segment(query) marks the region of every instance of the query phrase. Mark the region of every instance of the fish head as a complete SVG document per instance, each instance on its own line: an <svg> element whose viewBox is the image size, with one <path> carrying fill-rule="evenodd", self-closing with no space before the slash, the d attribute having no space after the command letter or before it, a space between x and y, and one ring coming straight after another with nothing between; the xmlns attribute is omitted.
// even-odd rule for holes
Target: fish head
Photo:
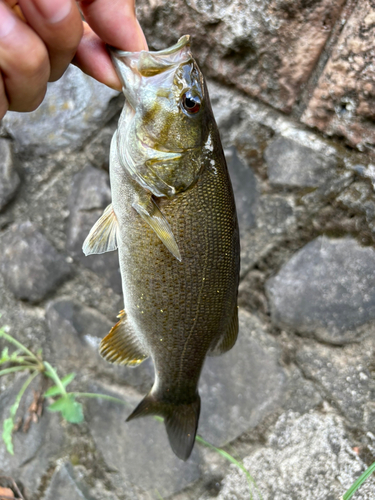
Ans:
<svg viewBox="0 0 375 500"><path fill-rule="evenodd" d="M128 104L134 112L126 113L131 122L126 124L127 138L120 137L120 141L126 140L126 144L119 145L124 151L127 165L141 184L155 195L171 197L187 189L197 180L203 164L202 157L205 153L204 147L209 135L209 125L213 118L206 87L203 76L191 53L189 37L184 35L174 46L162 51L154 52L140 51L134 53L111 50L112 58L123 85L123 90Z"/></svg>

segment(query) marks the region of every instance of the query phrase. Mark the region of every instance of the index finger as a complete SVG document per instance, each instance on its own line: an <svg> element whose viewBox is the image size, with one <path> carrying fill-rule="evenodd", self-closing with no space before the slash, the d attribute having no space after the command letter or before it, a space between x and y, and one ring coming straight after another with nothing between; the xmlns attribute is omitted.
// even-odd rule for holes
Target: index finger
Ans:
<svg viewBox="0 0 375 500"><path fill-rule="evenodd" d="M106 43L119 49L129 51L134 51L147 50L147 45L145 37L141 28L136 18L135 9L135 0L82 0L79 2L85 19L98 36Z"/></svg>

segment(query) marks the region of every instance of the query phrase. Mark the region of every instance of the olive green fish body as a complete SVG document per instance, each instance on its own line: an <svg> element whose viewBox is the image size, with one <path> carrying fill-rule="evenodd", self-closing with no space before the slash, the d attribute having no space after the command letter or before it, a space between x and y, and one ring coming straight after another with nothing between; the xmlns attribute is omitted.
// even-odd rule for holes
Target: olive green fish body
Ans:
<svg viewBox="0 0 375 500"><path fill-rule="evenodd" d="M175 122L162 123L162 128L168 128L168 139L154 145L148 138L154 133L142 134L144 119L153 119L143 110L137 122L137 106L131 101L134 96L125 94L130 102L124 110L118 129L112 141L110 169L112 196L112 207L107 210L89 235L84 253L91 253L118 248L124 298L124 309L117 324L102 342L101 353L108 361L137 365L150 355L155 365L155 382L150 392L128 419L153 413L163 416L172 449L182 459L188 458L193 446L199 417L200 403L197 387L205 356L219 354L231 348L236 339L238 330L237 295L239 276L239 234L233 194L216 124L210 106L207 90L199 73L191 84L190 76L197 66L189 51L185 52L179 67L178 50L176 55L163 55L163 63L174 58L178 69L172 67L170 77L163 71L156 76L172 79L174 85L183 82L179 91L185 97L187 84L198 87L202 116L192 123L195 128L191 134L186 124L177 122L175 140L170 125ZM146 73L159 63L146 59ZM194 105L194 94L187 108L189 113ZM145 165L151 166L151 175ZM142 145L137 150L136 141ZM169 139L173 142L166 148ZM154 120L159 116L155 111Z"/></svg>

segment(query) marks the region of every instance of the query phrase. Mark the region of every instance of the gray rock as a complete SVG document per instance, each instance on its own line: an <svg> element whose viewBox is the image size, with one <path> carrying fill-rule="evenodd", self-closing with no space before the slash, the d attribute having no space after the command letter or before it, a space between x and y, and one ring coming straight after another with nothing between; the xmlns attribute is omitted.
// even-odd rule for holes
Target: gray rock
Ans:
<svg viewBox="0 0 375 500"><path fill-rule="evenodd" d="M32 151L36 154L45 155L63 149L77 149L82 148L84 142L100 128L117 110L117 104L110 105L111 100L118 95L118 93L84 74L75 66L70 65L64 75L59 81L49 84L46 96L43 102L36 111L29 113L8 112L3 119L3 126L16 141L16 150L23 151Z"/></svg>
<svg viewBox="0 0 375 500"><path fill-rule="evenodd" d="M255 227L256 223L255 219L256 215L256 208L259 197L258 188L258 183L252 169L243 164L240 159L239 159L235 148L231 147L230 149L225 150L225 155L235 197L236 206L240 230L241 235L243 235L250 229Z"/></svg>
<svg viewBox="0 0 375 500"><path fill-rule="evenodd" d="M88 405L87 417L92 435L98 448L102 453L108 467L113 471L117 472L125 490L128 483L145 492L155 495L156 489L163 498L183 489L200 477L198 448L196 447L188 461L184 463L175 456L170 448L163 424L150 417L124 423L132 407L137 404L134 398L128 398L129 409L119 404L103 400L90 401ZM123 395L107 389L98 385L95 392L106 393L124 399Z"/></svg>
<svg viewBox="0 0 375 500"><path fill-rule="evenodd" d="M323 398L318 390L319 384L316 383L303 377L300 370L295 365L291 365L287 371L288 376L287 387L282 402L282 408L285 410L291 410L301 414L305 413L320 406L323 402Z"/></svg>
<svg viewBox="0 0 375 500"><path fill-rule="evenodd" d="M291 197L286 197L278 195L273 195L263 194L260 198L257 208L257 228L260 230L265 230L270 237L277 236L285 234L296 226L296 219L293 201Z"/></svg>
<svg viewBox="0 0 375 500"><path fill-rule="evenodd" d="M120 294L122 292L122 288L117 251L99 255L91 255L86 257L82 251L82 245L93 225L102 214L107 205L111 203L111 194L109 184L109 178L107 172L88 166L74 176L72 189L69 204L70 214L68 223L67 246L68 251L72 257L83 265L102 277L106 285L112 287L114 291Z"/></svg>
<svg viewBox="0 0 375 500"><path fill-rule="evenodd" d="M223 356L207 358L201 377L200 392L202 403L201 415L198 432L211 443L217 446L221 446L236 438L245 431L255 427L269 414L277 407L283 397L286 383L286 374L279 364L280 350L274 339L265 332L264 328L256 317L240 309L239 322L239 337L235 346Z"/></svg>
<svg viewBox="0 0 375 500"><path fill-rule="evenodd" d="M241 235L241 276L243 277L250 268L261 258L282 242L287 234L292 234L296 231L297 222L295 206L292 198L274 194L264 194L259 197L259 201L255 208L256 218L256 228L250 230L245 232Z"/></svg>
<svg viewBox="0 0 375 500"><path fill-rule="evenodd" d="M320 345L313 346L307 345L297 351L297 361L301 369L307 378L315 382L321 389L325 397L337 406L348 421L357 428L363 428L370 424L369 430L374 426L365 417L365 413L371 411L371 403L375 401L375 382L371 375L372 358L374 354L374 346L369 338L367 345L359 346L350 346L339 350L331 347Z"/></svg>
<svg viewBox="0 0 375 500"><path fill-rule="evenodd" d="M0 270L7 286L17 298L34 302L40 301L49 293L55 290L59 284L69 276L71 267L66 258L60 254L56 250L39 230L36 225L30 222L26 222L19 224L15 224L1 237L1 249L2 259L0 265Z"/></svg>
<svg viewBox="0 0 375 500"><path fill-rule="evenodd" d="M63 363L65 370L70 370L81 365L95 365L98 361L96 354L98 345L100 341L109 331L113 325L108 319L94 309L86 307L68 297L61 297L49 303L46 309L46 320L50 332L51 344L59 364Z"/></svg>
<svg viewBox="0 0 375 500"><path fill-rule="evenodd" d="M54 473L50 484L42 500L87 500L87 498L78 487L71 474L70 468L67 464L63 464L58 466Z"/></svg>
<svg viewBox="0 0 375 500"><path fill-rule="evenodd" d="M336 167L337 161L334 156L326 156L289 138L280 136L270 142L265 151L264 156L267 163L268 176L271 184L276 185L290 187L316 187L325 183Z"/></svg>
<svg viewBox="0 0 375 500"><path fill-rule="evenodd" d="M37 500L36 494L51 462L58 457L63 445L63 429L61 425L59 415L45 410L38 423L32 423L28 433L17 432L13 434L14 455L10 455L6 450L3 441L0 442L0 475L10 476L23 483L25 496L30 500ZM9 417L10 406L14 403L18 393L28 377L23 376L18 378L11 388L2 393L0 397L0 428L3 429L3 421ZM41 390L37 379L30 387L21 401L16 417L28 417L27 410L33 400L33 390Z"/></svg>
<svg viewBox="0 0 375 500"><path fill-rule="evenodd" d="M14 164L12 152L12 145L10 141L0 138L0 211L12 200L20 183L20 179L18 174L14 168Z"/></svg>
<svg viewBox="0 0 375 500"><path fill-rule="evenodd" d="M147 360L135 368L114 365L104 360L98 353L99 342L109 332L113 325L106 317L94 309L85 306L69 297L61 297L49 303L46 309L46 319L50 335L50 341L55 357L55 363L62 367L64 372L76 371L79 366L82 370L87 368L94 369L99 374L110 375L120 382L129 384L142 390L149 390L152 384L154 372L151 359Z"/></svg>
<svg viewBox="0 0 375 500"><path fill-rule="evenodd" d="M352 449L352 445L347 438L342 420L332 414L323 415L315 412L301 416L292 412L288 412L279 418L273 430L268 437L266 446L245 458L243 463L253 478L264 500L289 500L293 499L316 500L335 500L341 497L367 467ZM217 500L249 500L249 484L244 474L234 467L225 478L222 489ZM359 500L370 500L374 499L375 483L374 478L369 478L354 497ZM260 495L254 486L251 497L255 500L260 500Z"/></svg>
<svg viewBox="0 0 375 500"><path fill-rule="evenodd" d="M271 305L271 314L273 323L282 328L291 328L301 333L312 334L318 338L336 344L361 340L356 328L375 320L375 253L372 248L359 246L356 240L350 238L340 239L329 239L325 237L319 237L305 246L294 255L266 285Z"/></svg>

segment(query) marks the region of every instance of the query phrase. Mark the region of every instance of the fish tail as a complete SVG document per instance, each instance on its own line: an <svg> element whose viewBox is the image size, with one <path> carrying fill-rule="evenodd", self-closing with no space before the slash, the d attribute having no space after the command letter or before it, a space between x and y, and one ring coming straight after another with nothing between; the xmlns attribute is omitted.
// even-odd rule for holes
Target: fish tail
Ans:
<svg viewBox="0 0 375 500"><path fill-rule="evenodd" d="M156 398L151 391L139 404L127 419L129 421L141 417L149 415L157 415L163 417L169 441L173 452L181 459L185 461L189 458L193 448L198 425L200 410L200 397L198 393L195 400L191 403L187 404L178 404L166 403Z"/></svg>

